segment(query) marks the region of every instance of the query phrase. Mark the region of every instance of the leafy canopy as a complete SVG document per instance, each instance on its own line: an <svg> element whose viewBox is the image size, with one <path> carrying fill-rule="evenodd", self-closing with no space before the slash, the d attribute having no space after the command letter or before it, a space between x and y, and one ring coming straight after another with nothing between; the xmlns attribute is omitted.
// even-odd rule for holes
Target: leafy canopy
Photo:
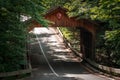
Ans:
<svg viewBox="0 0 120 80"><path fill-rule="evenodd" d="M26 54L27 32L27 26L25 22L21 21L21 15L28 16L30 16L32 19L37 21L44 26L47 26L47 23L42 16L43 16L45 9L41 3L41 1L39 0L0 0L0 38L1 36L0 43L0 72L4 72L13 71L21 69L26 65L26 61L25 58Z"/></svg>

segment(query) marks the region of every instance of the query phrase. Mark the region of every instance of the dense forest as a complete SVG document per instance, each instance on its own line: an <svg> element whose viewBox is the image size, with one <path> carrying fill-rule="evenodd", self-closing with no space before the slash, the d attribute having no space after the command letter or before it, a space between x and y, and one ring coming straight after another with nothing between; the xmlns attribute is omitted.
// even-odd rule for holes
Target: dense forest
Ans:
<svg viewBox="0 0 120 80"><path fill-rule="evenodd" d="M46 12L49 9L56 6L61 6L68 9L70 11L67 13L70 17L74 16L78 16L78 19L82 19L80 18L92 20L99 24L99 27L103 28L101 29L103 30L99 33L98 33L96 41L96 57L97 55L102 56L99 58L106 58L105 62L107 62L110 66L112 65L116 65L118 68L120 65L120 40L120 0L0 0L0 72L6 72L15 71L21 69L23 65L26 65L26 61L25 59L26 53L27 33L28 24L29 25L31 24L26 22L21 20L22 16L27 16L31 19L35 20L44 26L47 26L48 21L43 18L43 16ZM104 64L104 59L100 59L100 60L96 58L97 63L102 61Z"/></svg>
<svg viewBox="0 0 120 80"><path fill-rule="evenodd" d="M21 19L22 17L20 16L29 16L33 19L37 21L46 26L46 22L43 18L42 16L44 11L44 7L42 7L41 1L35 0L32 1L32 0L0 0L0 72L8 72L17 70L21 69L26 65L26 61L25 58L26 54L27 32L27 27L29 24L22 21ZM40 13L42 14L39 14Z"/></svg>

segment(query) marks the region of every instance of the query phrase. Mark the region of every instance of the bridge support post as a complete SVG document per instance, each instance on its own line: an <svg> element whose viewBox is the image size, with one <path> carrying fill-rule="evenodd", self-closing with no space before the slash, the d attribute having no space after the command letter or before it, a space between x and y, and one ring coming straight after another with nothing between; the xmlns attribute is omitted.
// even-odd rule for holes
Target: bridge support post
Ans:
<svg viewBox="0 0 120 80"><path fill-rule="evenodd" d="M88 58L92 60L96 59L95 58L95 36L93 34L86 30L82 28L80 31L80 40L81 52L83 55L83 59L87 59Z"/></svg>

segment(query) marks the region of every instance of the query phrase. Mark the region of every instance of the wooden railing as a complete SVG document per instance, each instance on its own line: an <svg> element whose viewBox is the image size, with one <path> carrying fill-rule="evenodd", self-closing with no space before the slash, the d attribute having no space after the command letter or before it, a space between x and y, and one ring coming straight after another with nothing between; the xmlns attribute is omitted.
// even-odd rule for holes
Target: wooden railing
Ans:
<svg viewBox="0 0 120 80"><path fill-rule="evenodd" d="M32 70L30 65L29 63L29 67L30 68L21 70L10 72L6 72L0 73L0 77L7 77L20 75L24 74L31 73Z"/></svg>

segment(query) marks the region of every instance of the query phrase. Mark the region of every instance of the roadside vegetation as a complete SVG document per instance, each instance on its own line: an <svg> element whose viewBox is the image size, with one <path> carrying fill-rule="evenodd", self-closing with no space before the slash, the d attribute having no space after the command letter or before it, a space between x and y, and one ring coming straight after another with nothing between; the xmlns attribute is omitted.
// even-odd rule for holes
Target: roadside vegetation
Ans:
<svg viewBox="0 0 120 80"><path fill-rule="evenodd" d="M67 41L68 41L69 44L70 42L71 47L72 47L79 52L80 52L80 30L75 28L63 27L59 27L59 28Z"/></svg>
<svg viewBox="0 0 120 80"><path fill-rule="evenodd" d="M96 46L96 62L107 66L113 67L120 68L120 41L119 43L120 39L120 30L119 29L117 30L105 30L105 32L102 32L97 35Z"/></svg>

